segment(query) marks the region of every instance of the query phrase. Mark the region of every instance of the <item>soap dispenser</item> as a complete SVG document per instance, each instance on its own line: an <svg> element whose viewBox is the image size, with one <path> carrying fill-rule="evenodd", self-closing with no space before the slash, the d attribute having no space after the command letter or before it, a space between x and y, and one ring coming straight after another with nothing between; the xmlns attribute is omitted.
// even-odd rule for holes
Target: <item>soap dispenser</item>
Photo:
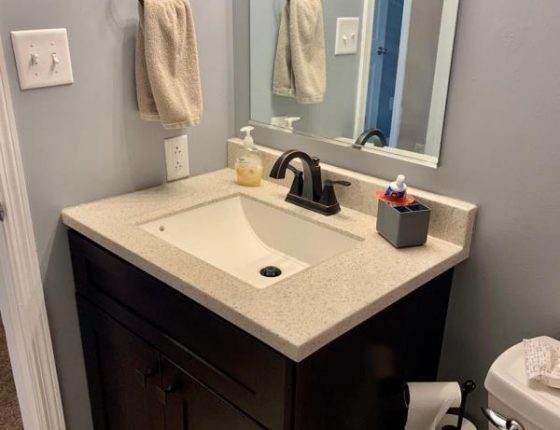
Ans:
<svg viewBox="0 0 560 430"><path fill-rule="evenodd" d="M301 117L286 117L285 119L286 125L286 129L291 132L294 130L294 122L300 121L301 119Z"/></svg>
<svg viewBox="0 0 560 430"><path fill-rule="evenodd" d="M263 165L261 157L258 150L255 145L251 133L255 127L247 126L241 129L246 135L243 141L243 147L239 154L235 164L235 167L237 175L237 184L244 186L256 187L260 185L263 174Z"/></svg>

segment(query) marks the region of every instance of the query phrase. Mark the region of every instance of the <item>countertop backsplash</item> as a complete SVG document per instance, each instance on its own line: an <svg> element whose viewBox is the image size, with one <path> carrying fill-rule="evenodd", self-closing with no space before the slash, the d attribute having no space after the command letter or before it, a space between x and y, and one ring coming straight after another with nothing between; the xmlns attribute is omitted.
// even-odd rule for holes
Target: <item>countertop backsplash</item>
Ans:
<svg viewBox="0 0 560 430"><path fill-rule="evenodd" d="M433 210L430 224L429 235L461 246L469 250L477 209L476 205L448 197L412 188L408 192ZM378 202L374 194L378 191L385 190L388 180L378 178L354 172L324 163L321 164L323 179L340 180L346 180L351 182L352 186L347 188L341 187L336 190L337 196L341 205L377 217ZM264 146L258 145L263 160L264 172L264 179L290 188L293 176L287 173L285 180L277 180L270 178L268 174L277 158L281 155L280 151ZM228 167L234 168L238 152L243 146L242 140L237 138L228 139ZM300 160L294 160L295 167L301 168Z"/></svg>

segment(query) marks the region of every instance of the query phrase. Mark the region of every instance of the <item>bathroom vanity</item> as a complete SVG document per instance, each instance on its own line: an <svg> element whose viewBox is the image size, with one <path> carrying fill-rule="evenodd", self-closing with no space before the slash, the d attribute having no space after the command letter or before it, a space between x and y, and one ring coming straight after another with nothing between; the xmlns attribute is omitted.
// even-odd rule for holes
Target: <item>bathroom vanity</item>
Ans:
<svg viewBox="0 0 560 430"><path fill-rule="evenodd" d="M403 430L406 415L402 382L436 380L454 266L468 258L476 208L473 204L409 188L431 218L427 242L421 247L396 249L376 232L377 201L374 193L385 189L387 181L322 164L314 154L346 167L364 166L361 158L384 156L435 168L439 159L458 5L457 0L430 7L377 2L354 7L352 2L275 3L258 0L236 10L233 26L236 30L236 104L250 106L251 125L256 127L258 142L275 142L276 147L299 147L283 153L259 146L266 179L260 187L248 188L235 184L235 160L240 160L241 140L228 141L228 168L197 177L64 210L63 221L68 226L79 313L95 430ZM318 31L304 41L286 40L285 28L290 27L290 39L298 35L289 19L300 14L316 19ZM321 23L324 15L327 32L337 35L344 48L326 46ZM301 54L300 49L318 51L302 69L300 61L284 61ZM253 176L261 170L261 159L243 166ZM426 217L420 240L404 244L423 243L428 221ZM321 83L307 95L309 82ZM313 79L303 78L312 69Z"/></svg>
<svg viewBox="0 0 560 430"><path fill-rule="evenodd" d="M245 430L258 429L283 430L402 429L404 416L401 381L428 381L436 379L454 265L467 258L475 206L429 193L416 192L436 210L429 240L424 247L396 250L375 232L375 218L361 206L359 195L341 193L342 213L329 218L284 202L287 188L267 181L259 188L241 188L234 183L235 171L226 169L202 176L65 210L62 217L69 230L69 238L95 429ZM307 266L263 286L228 267L228 260L210 260L186 242L172 242L174 220L202 209L203 218L196 224L199 231L214 230L212 210L216 209L226 227L234 224L234 216L219 203L237 201L259 241L306 262ZM334 179L341 175L367 194L380 186L381 181L326 167L324 174ZM313 261L314 251L305 242L324 248L322 232L336 241L349 240L347 247ZM225 249L235 245L235 235L221 235ZM250 210L270 211L260 223ZM272 149L264 161L266 170L277 155ZM316 238L308 241L306 229L318 228ZM230 142L230 158L234 158L236 142ZM264 208L250 209L256 202ZM273 231L285 229L279 237ZM149 230L153 223L161 228Z"/></svg>
<svg viewBox="0 0 560 430"><path fill-rule="evenodd" d="M242 430L261 429L281 430L344 429L402 429L402 414L399 422L399 398L392 383L400 380L435 380L441 345L452 273L448 271L300 362L292 360L166 285L75 232L71 231L70 237L84 350L96 429Z"/></svg>

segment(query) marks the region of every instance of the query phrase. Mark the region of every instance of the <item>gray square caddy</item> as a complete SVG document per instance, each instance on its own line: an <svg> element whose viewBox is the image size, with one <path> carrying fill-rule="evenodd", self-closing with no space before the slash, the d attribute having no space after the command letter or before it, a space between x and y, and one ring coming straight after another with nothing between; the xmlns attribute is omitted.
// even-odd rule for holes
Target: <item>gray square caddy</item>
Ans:
<svg viewBox="0 0 560 430"><path fill-rule="evenodd" d="M423 245L427 240L431 209L419 202L415 202L405 206L394 206L379 199L377 222L377 229L378 233L394 246L398 248L417 246Z"/></svg>

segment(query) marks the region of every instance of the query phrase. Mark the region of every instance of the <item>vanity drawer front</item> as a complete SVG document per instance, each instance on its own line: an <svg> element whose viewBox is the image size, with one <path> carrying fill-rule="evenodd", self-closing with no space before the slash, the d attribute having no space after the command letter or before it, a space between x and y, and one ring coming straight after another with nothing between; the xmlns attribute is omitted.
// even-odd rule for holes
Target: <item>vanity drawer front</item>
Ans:
<svg viewBox="0 0 560 430"><path fill-rule="evenodd" d="M178 292L75 232L70 230L69 237L77 291L119 319L118 311L126 320L126 314L136 315L138 320L143 320L162 334L162 351L171 344L181 357L174 357L204 383L248 413L271 430L289 428L289 415L291 407L291 386L293 363L276 351ZM120 313L118 308L129 310Z"/></svg>

